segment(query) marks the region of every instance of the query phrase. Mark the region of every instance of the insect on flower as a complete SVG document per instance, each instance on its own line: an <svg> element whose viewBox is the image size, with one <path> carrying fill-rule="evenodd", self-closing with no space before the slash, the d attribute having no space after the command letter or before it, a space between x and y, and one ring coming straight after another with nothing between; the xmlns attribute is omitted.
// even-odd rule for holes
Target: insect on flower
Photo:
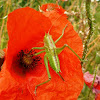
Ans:
<svg viewBox="0 0 100 100"><path fill-rule="evenodd" d="M63 50L66 46L67 47L81 60L79 61L83 61L81 59L75 52L71 47L66 44L63 44L65 45L60 48L57 48L55 44L63 37L64 33L65 30L68 25L66 24L62 32L62 35L55 41L53 41L52 37L49 33L50 29L48 32L48 33L45 34L44 39L44 46L42 47L34 47L31 49L36 49L43 50L39 52L34 54L34 56L36 56L44 52L46 52L45 56L44 57L44 61L48 76L48 80L44 82L37 85L36 84L35 90L35 94L36 96L36 91L38 86L42 85L50 81L51 79L51 77L48 66L48 60L51 67L59 76L63 81L65 81L63 77L61 76L59 72L61 71L60 68L60 64L58 56ZM50 30L52 28L51 26Z"/></svg>
<svg viewBox="0 0 100 100"><path fill-rule="evenodd" d="M2 89L0 92L0 100L6 99L6 100L14 98L14 99L33 100L31 99L38 100L61 100L72 99L77 99L83 87L83 76L80 62L76 55L69 49L68 48L62 49L62 52L57 53L57 50L65 44L67 44L81 57L83 48L81 39L78 35L74 30L72 24L67 20L67 16L62 12L66 11L61 8L57 8L54 3L53 5L55 6L50 6L52 4L49 4L49 8L50 7L54 7L54 9L53 10L40 12L28 7L17 9L9 14L8 17L7 26L9 38L7 50L7 52L5 56L5 62L3 65L1 73L0 82L0 88ZM55 58L57 55L58 59L57 64L59 63L60 67L59 70L62 70L57 73L51 66L49 59L47 55L43 56L48 53L45 51L50 49L46 48L46 43L44 46L44 38L48 38L46 37L51 37L53 42L56 47L54 50L56 51L56 55L54 51L52 49L52 51L55 56L54 55ZM47 79L48 81L48 76L44 61L44 57L45 57L48 62L48 67L51 78L51 80L45 84L44 83ZM65 32L59 41L55 43L54 41L55 41L61 36L62 32L63 31ZM43 48L39 50L33 47L38 47ZM43 83L43 85L37 86L37 85L41 83ZM38 54L41 50L43 53ZM60 73L61 77L59 77L58 73ZM34 91L37 91L35 92L37 96L35 96ZM50 54L50 57L54 56ZM54 58L53 61L57 61ZM46 4L47 6L48 8L48 4ZM52 46L50 45L50 47L54 47ZM8 74L6 72L7 70ZM37 55L35 54L38 53ZM36 90L34 89L37 88ZM23 90L23 95L22 93Z"/></svg>

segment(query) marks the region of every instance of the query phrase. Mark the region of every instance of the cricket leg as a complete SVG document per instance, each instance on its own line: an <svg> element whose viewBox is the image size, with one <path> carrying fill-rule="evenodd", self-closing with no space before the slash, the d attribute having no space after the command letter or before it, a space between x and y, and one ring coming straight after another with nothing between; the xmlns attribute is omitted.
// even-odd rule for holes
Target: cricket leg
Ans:
<svg viewBox="0 0 100 100"><path fill-rule="evenodd" d="M48 80L44 82L37 85L36 85L35 90L35 94L36 96L36 91L39 86L44 84L50 81L51 80L51 76L49 71L48 64L47 56L45 54L44 59L44 61L47 72L48 76Z"/></svg>
<svg viewBox="0 0 100 100"><path fill-rule="evenodd" d="M33 47L32 50L35 49L40 49L38 50L46 49L43 47Z"/></svg>
<svg viewBox="0 0 100 100"><path fill-rule="evenodd" d="M64 44L64 46L60 48L55 49L57 50L57 54L60 54L65 47L67 47L78 57L81 62L83 62L83 61L80 57L71 47L66 44Z"/></svg>
<svg viewBox="0 0 100 100"><path fill-rule="evenodd" d="M41 50L46 48L43 47L34 47L29 51L29 55L32 51L32 50L36 49Z"/></svg>
<svg viewBox="0 0 100 100"><path fill-rule="evenodd" d="M39 52L38 52L33 55L36 56L46 51L44 50Z"/></svg>
<svg viewBox="0 0 100 100"><path fill-rule="evenodd" d="M67 23L62 32L62 35L54 42L56 43L63 37L65 29L66 29L67 25Z"/></svg>

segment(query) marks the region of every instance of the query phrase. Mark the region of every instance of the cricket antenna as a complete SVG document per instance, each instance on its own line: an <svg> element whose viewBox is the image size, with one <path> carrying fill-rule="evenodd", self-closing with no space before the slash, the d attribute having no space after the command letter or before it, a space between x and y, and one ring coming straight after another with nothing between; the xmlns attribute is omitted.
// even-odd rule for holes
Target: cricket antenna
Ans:
<svg viewBox="0 0 100 100"><path fill-rule="evenodd" d="M55 23L61 16L65 14L66 11L64 11L52 24L48 31L48 35L51 29ZM58 6L55 8L59 8L60 10L60 7L58 3L59 2L56 2ZM44 12L40 9L40 5L39 8L40 12Z"/></svg>
<svg viewBox="0 0 100 100"><path fill-rule="evenodd" d="M57 20L63 15L64 15L64 13L60 15L52 24L48 32L49 33L51 29Z"/></svg>

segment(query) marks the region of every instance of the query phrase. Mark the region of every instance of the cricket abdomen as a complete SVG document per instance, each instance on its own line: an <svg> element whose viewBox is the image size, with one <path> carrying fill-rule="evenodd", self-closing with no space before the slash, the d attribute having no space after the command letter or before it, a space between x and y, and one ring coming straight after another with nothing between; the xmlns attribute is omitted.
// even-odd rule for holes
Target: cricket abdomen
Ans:
<svg viewBox="0 0 100 100"><path fill-rule="evenodd" d="M58 55L53 55L53 57L50 53L48 54L47 55L49 61L49 65L50 63L51 68L57 72L61 71L60 70L60 65Z"/></svg>

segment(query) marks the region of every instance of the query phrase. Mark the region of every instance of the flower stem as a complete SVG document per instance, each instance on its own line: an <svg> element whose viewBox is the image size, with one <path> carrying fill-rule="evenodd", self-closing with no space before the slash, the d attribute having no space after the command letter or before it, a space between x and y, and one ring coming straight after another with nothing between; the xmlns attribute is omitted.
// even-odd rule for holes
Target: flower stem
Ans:
<svg viewBox="0 0 100 100"><path fill-rule="evenodd" d="M86 14L88 21L89 28L89 32L85 40L84 44L84 48L82 60L84 60L88 49L87 46L91 37L93 33L93 29L92 18L90 11L91 0L86 0ZM83 65L83 62L82 63Z"/></svg>
<svg viewBox="0 0 100 100"><path fill-rule="evenodd" d="M94 78L90 89L88 95L88 100L89 100L89 98L91 91L92 91L95 80L97 71L98 66L96 66L95 71Z"/></svg>

